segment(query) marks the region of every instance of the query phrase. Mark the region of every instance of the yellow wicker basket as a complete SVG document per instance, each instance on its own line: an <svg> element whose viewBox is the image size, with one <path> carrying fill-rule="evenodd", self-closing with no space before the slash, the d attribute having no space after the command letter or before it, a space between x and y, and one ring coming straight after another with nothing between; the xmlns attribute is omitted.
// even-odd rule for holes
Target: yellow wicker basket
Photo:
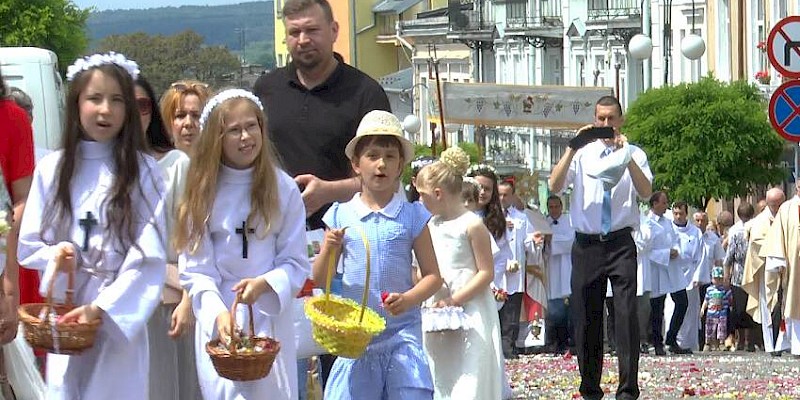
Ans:
<svg viewBox="0 0 800 400"><path fill-rule="evenodd" d="M342 298L335 298L330 296L331 283L336 261L336 253L331 251L326 280L326 290L324 295L311 298L305 304L304 308L307 316L312 323L312 334L316 342L332 354L342 357L354 359L359 358L363 353L373 337L381 333L385 328L385 320L377 313L366 306L369 290L370 266L370 250L369 243L363 231L359 229L366 252L366 276L361 305L350 299Z"/></svg>

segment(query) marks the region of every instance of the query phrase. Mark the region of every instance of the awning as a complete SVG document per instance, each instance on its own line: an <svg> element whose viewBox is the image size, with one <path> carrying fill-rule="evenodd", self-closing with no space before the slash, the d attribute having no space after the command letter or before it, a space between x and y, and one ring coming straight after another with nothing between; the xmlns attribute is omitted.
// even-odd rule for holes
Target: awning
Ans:
<svg viewBox="0 0 800 400"><path fill-rule="evenodd" d="M382 0L372 8L373 13L388 13L399 14L404 12L413 6L421 2L423 0Z"/></svg>

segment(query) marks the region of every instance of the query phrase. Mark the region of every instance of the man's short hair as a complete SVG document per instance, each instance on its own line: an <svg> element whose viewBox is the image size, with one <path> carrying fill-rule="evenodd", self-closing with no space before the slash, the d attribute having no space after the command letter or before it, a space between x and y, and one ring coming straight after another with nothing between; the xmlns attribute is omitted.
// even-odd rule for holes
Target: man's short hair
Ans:
<svg viewBox="0 0 800 400"><path fill-rule="evenodd" d="M672 205L672 209L679 209L687 213L688 215L688 203L684 201L677 201Z"/></svg>
<svg viewBox="0 0 800 400"><path fill-rule="evenodd" d="M547 199L547 201L548 205L550 201L556 201L561 205L563 206L563 202L561 198L559 196L555 195L550 195Z"/></svg>
<svg viewBox="0 0 800 400"><path fill-rule="evenodd" d="M596 103L595 106L595 111L597 106L616 106L619 112L619 116L623 116L622 107L619 101L616 97L609 95L601 97Z"/></svg>
<svg viewBox="0 0 800 400"><path fill-rule="evenodd" d="M741 202L737 208L737 213L740 219L745 219L747 220L752 219L755 213L754 207L748 202Z"/></svg>
<svg viewBox="0 0 800 400"><path fill-rule="evenodd" d="M649 199L649 206L652 208L656 202L660 200L662 195L664 196L668 195L663 191L657 191L653 193Z"/></svg>
<svg viewBox="0 0 800 400"><path fill-rule="evenodd" d="M515 186L513 182L509 180L500 180L502 181L498 182L498 186L507 186L511 188L511 191L513 195L515 192Z"/></svg>
<svg viewBox="0 0 800 400"><path fill-rule="evenodd" d="M284 4L282 11L284 18L290 17L298 14L318 4L322 9L327 21L332 22L334 21L332 9L330 3L326 0L287 0Z"/></svg>

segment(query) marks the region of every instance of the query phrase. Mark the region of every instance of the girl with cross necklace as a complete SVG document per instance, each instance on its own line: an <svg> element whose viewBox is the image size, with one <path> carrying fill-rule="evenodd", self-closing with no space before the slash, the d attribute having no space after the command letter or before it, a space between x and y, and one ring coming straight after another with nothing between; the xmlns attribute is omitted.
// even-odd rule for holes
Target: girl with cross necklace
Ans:
<svg viewBox="0 0 800 400"><path fill-rule="evenodd" d="M186 191L178 211L176 236L182 285L189 293L197 320L195 335L197 371L203 397L207 399L260 398L288 400L297 398L298 389L292 301L310 274L305 235L305 211L298 187L290 177L278 167L277 159L267 136L263 108L257 97L245 90L231 89L217 94L206 104L200 119L202 132L188 171ZM241 302L253 305L254 335L273 337L282 345L269 375L256 381L236 382L219 377L205 351L205 344L218 335L223 341L241 333L230 331L231 318L240 326L246 326L248 317L242 313L233 316L229 311L236 296L240 296Z"/></svg>

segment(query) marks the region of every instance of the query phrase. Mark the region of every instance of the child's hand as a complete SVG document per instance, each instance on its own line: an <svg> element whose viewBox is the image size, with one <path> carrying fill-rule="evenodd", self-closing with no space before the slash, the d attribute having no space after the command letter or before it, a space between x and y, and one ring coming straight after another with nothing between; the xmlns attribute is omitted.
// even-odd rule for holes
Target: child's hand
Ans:
<svg viewBox="0 0 800 400"><path fill-rule="evenodd" d="M383 302L384 308L388 314L394 316L399 315L407 311L413 304L407 300L405 295L401 293L389 293L385 298Z"/></svg>
<svg viewBox="0 0 800 400"><path fill-rule="evenodd" d="M77 262L76 262L74 245L67 242L62 242L57 245L55 251L54 260L56 267L56 271L66 273L73 272L76 268Z"/></svg>
<svg viewBox="0 0 800 400"><path fill-rule="evenodd" d="M219 313L216 319L217 330L220 341L226 344L230 343L229 339L232 339L231 325L233 317L228 310Z"/></svg>
<svg viewBox="0 0 800 400"><path fill-rule="evenodd" d="M325 246L331 249L340 249L342 246L346 228L340 229L330 229L326 231L324 236Z"/></svg>
<svg viewBox="0 0 800 400"><path fill-rule="evenodd" d="M459 304L452 299L452 297L449 297L444 299L440 300L434 304L434 308L439 308L451 306L460 306L460 304Z"/></svg>
<svg viewBox="0 0 800 400"><path fill-rule="evenodd" d="M265 292L270 289L270 286L263 277L257 277L255 278L251 278L243 279L235 285L233 286L232 291L236 292L241 291L240 302L244 304L252 304Z"/></svg>
<svg viewBox="0 0 800 400"><path fill-rule="evenodd" d="M167 335L176 340L189 330L194 323L195 319L192 310L191 303L186 296L176 307L171 316L171 325Z"/></svg>
<svg viewBox="0 0 800 400"><path fill-rule="evenodd" d="M539 245L543 243L544 243L545 237L540 231L535 231L532 235L532 240L534 244Z"/></svg>
<svg viewBox="0 0 800 400"><path fill-rule="evenodd" d="M93 304L88 304L75 308L59 318L57 323L84 323L93 321L99 319L103 312L100 308Z"/></svg>

